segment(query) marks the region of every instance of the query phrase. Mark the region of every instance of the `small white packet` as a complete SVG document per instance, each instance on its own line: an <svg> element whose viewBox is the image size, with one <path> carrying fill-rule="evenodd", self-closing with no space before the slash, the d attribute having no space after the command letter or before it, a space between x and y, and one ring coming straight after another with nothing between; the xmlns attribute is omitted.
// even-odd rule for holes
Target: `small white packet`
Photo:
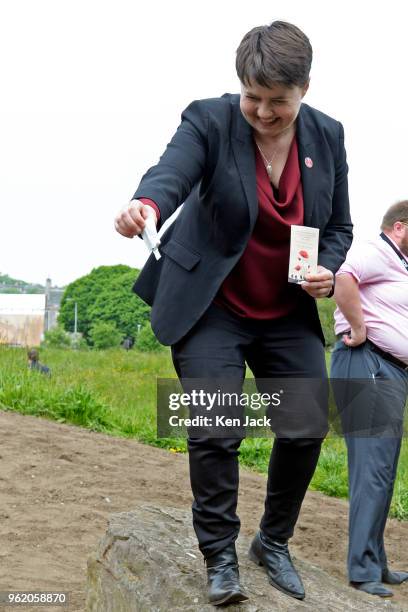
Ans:
<svg viewBox="0 0 408 612"><path fill-rule="evenodd" d="M161 255L158 248L161 242L159 236L157 232L155 221L155 217L153 211L151 215L150 213L145 221L145 227L141 235L146 245L150 252L152 251L157 261L161 258Z"/></svg>
<svg viewBox="0 0 408 612"><path fill-rule="evenodd" d="M290 253L289 263L288 282L300 284L305 280L305 275L309 273L315 274L317 272L318 252L319 229L311 227L292 225L291 228Z"/></svg>

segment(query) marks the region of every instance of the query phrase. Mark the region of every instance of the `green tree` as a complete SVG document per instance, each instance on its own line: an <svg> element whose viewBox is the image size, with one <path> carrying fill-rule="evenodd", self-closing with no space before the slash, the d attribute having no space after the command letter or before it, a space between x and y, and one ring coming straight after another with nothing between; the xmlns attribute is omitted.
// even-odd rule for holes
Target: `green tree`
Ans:
<svg viewBox="0 0 408 612"><path fill-rule="evenodd" d="M78 332L82 333L87 341L89 341L91 328L97 321L114 322L121 335L135 338L138 324L142 324L149 319L150 308L137 296L132 291L132 286L138 275L138 271L124 265L101 266L92 270L90 274L76 280L67 287L62 299L59 320L67 331L74 331L74 312L75 302L77 303L78 321Z"/></svg>
<svg viewBox="0 0 408 612"><path fill-rule="evenodd" d="M114 322L104 321L96 321L90 330L89 337L95 349L104 349L119 346L123 338L123 336Z"/></svg>
<svg viewBox="0 0 408 612"><path fill-rule="evenodd" d="M136 343L136 349L146 352L155 352L159 351L163 349L163 345L158 341L153 332L149 321L142 326L137 336Z"/></svg>

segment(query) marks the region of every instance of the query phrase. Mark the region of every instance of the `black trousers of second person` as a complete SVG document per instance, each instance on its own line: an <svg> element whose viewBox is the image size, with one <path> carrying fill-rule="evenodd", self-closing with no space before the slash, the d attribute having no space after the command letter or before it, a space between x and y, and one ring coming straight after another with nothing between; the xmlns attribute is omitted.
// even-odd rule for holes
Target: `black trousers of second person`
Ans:
<svg viewBox="0 0 408 612"><path fill-rule="evenodd" d="M253 373L259 390L258 378L262 382L272 378L317 379L326 383L327 375L323 343L311 321L298 309L290 315L272 320L259 320L243 318L213 303L203 316L184 338L172 346L173 363L180 379L216 379L235 380L242 389L247 364ZM194 498L193 507L193 524L201 551L206 559L219 552L237 539L241 523L236 513L239 481L238 462L239 448L242 438L190 437L188 443L191 485ZM320 434L306 437L301 434L275 438L269 464L265 509L260 525L262 533L269 539L285 541L292 536L304 496L315 470L326 429ZM321 421L321 405L316 405L316 421ZM314 406L305 406L305 410L313 417Z"/></svg>

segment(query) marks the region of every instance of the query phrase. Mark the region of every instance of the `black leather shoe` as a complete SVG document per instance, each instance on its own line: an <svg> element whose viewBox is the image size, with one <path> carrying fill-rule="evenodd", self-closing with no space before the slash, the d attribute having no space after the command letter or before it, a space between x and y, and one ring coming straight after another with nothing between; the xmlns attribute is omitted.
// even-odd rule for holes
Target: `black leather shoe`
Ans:
<svg viewBox="0 0 408 612"><path fill-rule="evenodd" d="M408 580L408 572L396 572L390 571L388 568L382 571L382 582L386 584L398 585Z"/></svg>
<svg viewBox="0 0 408 612"><path fill-rule="evenodd" d="M269 540L266 542L259 532L255 537L251 545L249 552L249 558L260 566L264 566L271 584L284 593L297 599L303 600L305 596L304 588L301 579L292 563L288 548L288 544Z"/></svg>
<svg viewBox="0 0 408 612"><path fill-rule="evenodd" d="M385 587L381 582L371 581L365 582L350 582L350 585L356 589L365 592L369 594L378 596L383 597L393 597L393 592Z"/></svg>
<svg viewBox="0 0 408 612"><path fill-rule="evenodd" d="M248 600L247 596L243 591L239 582L239 578L238 561L234 542L220 552L206 559L208 583L208 590L209 602L215 606L241 602Z"/></svg>

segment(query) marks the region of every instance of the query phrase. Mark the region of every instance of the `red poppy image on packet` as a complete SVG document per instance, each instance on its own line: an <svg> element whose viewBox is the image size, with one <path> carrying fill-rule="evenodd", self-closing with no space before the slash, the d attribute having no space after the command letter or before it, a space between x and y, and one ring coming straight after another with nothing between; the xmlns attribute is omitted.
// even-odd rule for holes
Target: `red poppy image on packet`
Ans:
<svg viewBox="0 0 408 612"><path fill-rule="evenodd" d="M313 273L317 272L318 251L319 229L311 227L292 225L291 228L290 253L289 263L288 282L295 283L302 283L305 279L305 275L309 273Z"/></svg>

